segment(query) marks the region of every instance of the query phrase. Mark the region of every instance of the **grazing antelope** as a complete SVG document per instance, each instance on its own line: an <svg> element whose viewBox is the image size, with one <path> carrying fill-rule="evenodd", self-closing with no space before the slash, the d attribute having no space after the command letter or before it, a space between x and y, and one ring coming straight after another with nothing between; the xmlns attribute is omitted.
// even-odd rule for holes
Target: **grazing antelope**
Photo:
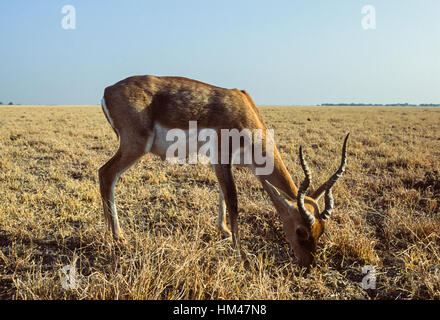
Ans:
<svg viewBox="0 0 440 320"><path fill-rule="evenodd" d="M104 216L116 239L123 239L120 228L114 198L114 189L120 175L149 151L165 160L167 148L171 145L166 138L169 131L175 128L187 130L189 121L196 121L200 128L214 130L218 132L223 129L261 129L264 133L267 128L261 115L248 93L243 90L221 88L182 77L161 77L148 75L130 77L106 88L102 102L102 107L108 121L120 139L120 146L116 153L99 171L100 190L103 203ZM256 175L275 206L282 222L285 235L301 265L308 265L312 264L317 242L333 209L332 187L345 171L348 134L343 143L341 164L336 173L309 197L305 195L312 178L301 147L299 153L301 165L306 177L298 189L288 172L275 145L273 143L273 170L268 174ZM237 191L232 172L232 162L212 164L220 186L218 227L225 236L232 236L233 247L239 252L239 247ZM319 210L318 201L325 193L325 207L323 211ZM255 169L262 165L254 162L248 165L255 174ZM226 209L229 213L230 231L226 224ZM231 156L236 150L229 150ZM268 139L265 133L262 139Z"/></svg>

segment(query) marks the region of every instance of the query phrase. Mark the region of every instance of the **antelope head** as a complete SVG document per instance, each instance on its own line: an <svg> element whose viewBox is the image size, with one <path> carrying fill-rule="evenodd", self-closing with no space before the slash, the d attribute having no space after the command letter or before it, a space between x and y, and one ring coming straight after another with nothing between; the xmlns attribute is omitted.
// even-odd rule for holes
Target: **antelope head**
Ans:
<svg viewBox="0 0 440 320"><path fill-rule="evenodd" d="M345 171L347 156L347 142L349 135L348 133L344 141L342 151L342 159L338 170L322 185L314 192L309 196L305 196L312 178L310 170L304 157L302 147L300 147L299 152L300 163L305 175L305 178L300 185L296 199L294 199L281 190L277 188L267 181L265 181L268 190L271 195L277 210L283 223L283 228L285 235L301 265L308 266L313 262L317 244L319 237L323 234L325 227L325 223L329 219L334 208L334 203L332 193L332 187L341 177ZM325 195L325 206L322 211L319 209L318 202L322 195Z"/></svg>

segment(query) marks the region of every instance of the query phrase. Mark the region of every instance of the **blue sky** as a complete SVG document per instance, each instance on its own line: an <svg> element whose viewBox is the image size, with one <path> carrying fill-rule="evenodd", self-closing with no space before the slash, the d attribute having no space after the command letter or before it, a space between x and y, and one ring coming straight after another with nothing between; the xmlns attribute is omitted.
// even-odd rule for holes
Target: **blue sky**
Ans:
<svg viewBox="0 0 440 320"><path fill-rule="evenodd" d="M440 0L412 0L362 1L355 0L273 1L202 1L70 0L15 0L0 2L0 101L4 103L11 101L23 104L98 104L105 87L132 75L144 74L185 76L223 87L247 89L258 105L283 105L349 102L389 103L398 102L420 103L425 102L440 103ZM68 4L76 8L76 30L65 30L61 27L62 7ZM364 5L373 5L376 10L376 30L364 30L361 25L362 15L361 10Z"/></svg>

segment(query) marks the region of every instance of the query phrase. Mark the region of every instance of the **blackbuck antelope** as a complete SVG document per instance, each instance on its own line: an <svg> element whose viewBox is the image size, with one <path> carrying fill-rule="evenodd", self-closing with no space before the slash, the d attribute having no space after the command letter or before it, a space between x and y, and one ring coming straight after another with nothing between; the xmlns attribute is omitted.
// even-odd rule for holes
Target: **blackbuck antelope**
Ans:
<svg viewBox="0 0 440 320"><path fill-rule="evenodd" d="M170 142L166 135L173 129L188 130L189 121L197 121L199 130L209 129L218 133L218 152L228 152L229 161L236 150L220 150L222 136L221 129L252 130L262 129L262 140L266 141L269 137L266 133L267 126L249 94L243 90L222 88L181 77L135 76L121 81L105 89L102 107L108 121L120 139L120 146L116 153L99 171L100 190L103 203L104 216L115 238L122 239L114 197L115 186L121 174L148 152L155 154L165 160ZM284 233L301 265L308 265L312 264L317 242L325 227L325 221L329 219L333 209L332 187L345 171L348 134L343 143L341 164L336 173L310 196L305 196L311 180L311 174L303 154L302 148L299 149L299 159L306 177L298 189L288 172L275 145L272 144L273 169L270 173L255 174L256 169L261 167L261 163L255 163L254 156L248 165L259 180L275 206L283 225ZM218 227L225 236L232 236L233 247L240 253L239 235L237 221L238 214L237 193L232 171L233 161L225 162L212 164L220 186ZM323 211L319 210L318 201L325 193L325 207ZM230 230L226 223L226 209L229 214ZM263 150L267 144L262 143Z"/></svg>

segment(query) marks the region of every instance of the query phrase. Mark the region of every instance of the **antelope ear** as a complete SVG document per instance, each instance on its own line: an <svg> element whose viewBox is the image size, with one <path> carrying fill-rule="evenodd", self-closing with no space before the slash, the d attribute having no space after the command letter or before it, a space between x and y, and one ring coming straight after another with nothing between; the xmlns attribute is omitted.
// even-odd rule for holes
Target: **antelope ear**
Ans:
<svg viewBox="0 0 440 320"><path fill-rule="evenodd" d="M262 181L266 187L266 189L271 196L274 202L278 204L288 212L294 207L290 201L293 201L286 193L274 186L269 182L266 180Z"/></svg>

